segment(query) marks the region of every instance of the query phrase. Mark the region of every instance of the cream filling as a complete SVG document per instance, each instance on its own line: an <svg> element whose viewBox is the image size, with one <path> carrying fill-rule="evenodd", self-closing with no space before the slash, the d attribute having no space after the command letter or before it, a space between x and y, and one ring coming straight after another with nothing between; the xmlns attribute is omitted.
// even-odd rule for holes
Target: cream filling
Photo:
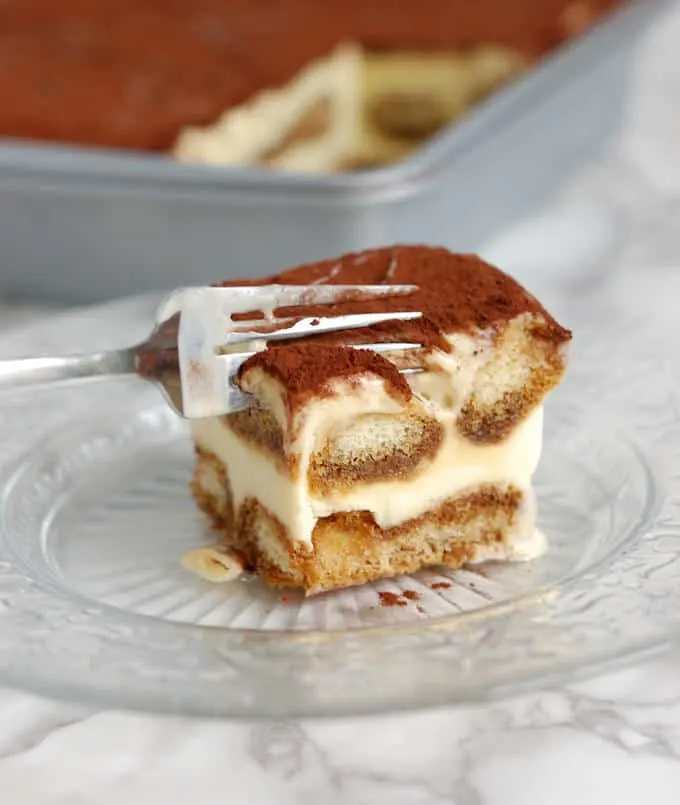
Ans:
<svg viewBox="0 0 680 805"><path fill-rule="evenodd" d="M522 562L534 559L542 555L546 551L548 544L547 540L543 532L533 526L533 519L529 525L529 517L523 516L522 521L527 529L523 534L518 527L515 534L502 543L478 544L475 549L475 555L467 564L476 564L496 560Z"/></svg>
<svg viewBox="0 0 680 805"><path fill-rule="evenodd" d="M386 415L384 439L397 442L401 430L394 419L391 428L389 417L409 413L408 408L389 394L381 377L367 373L332 383L326 396L317 396L290 415L285 388L259 368L250 369L241 379L242 390L253 395L277 420L284 433L284 453L297 459L297 476L293 479L262 450L244 441L217 417L193 421L194 438L199 447L215 454L227 468L236 508L248 498L256 498L286 527L291 539L311 546L312 533L317 520L339 512L369 511L381 528L390 528L428 513L446 500L485 484L510 484L523 492L524 500L513 534L507 535L508 542L518 544L517 553L535 555L542 550L537 541L532 542L536 508L530 482L541 455L543 411L540 406L500 444L479 444L462 437L455 424L459 411L475 385L478 374L486 372L496 350L488 332L478 332L474 337L457 333L449 336L450 353L434 352L427 356L427 371L409 377L416 394L410 411L434 418L442 427L442 442L434 459L424 462L416 473L403 478L357 483L347 489L326 492L322 497L309 488L307 470L312 456L332 438L337 444L352 440L346 436L362 417ZM524 327L524 318L520 316L512 326ZM507 546L499 548L506 555L513 550Z"/></svg>
<svg viewBox="0 0 680 805"><path fill-rule="evenodd" d="M540 408L504 442L497 445L475 445L459 435L451 420L442 422L444 429L444 438L434 459L416 475L403 479L398 478L366 484L358 484L349 490L325 495L323 499L312 499L311 503L315 518L328 516L336 512L370 510L380 528L390 528L426 513L448 499L477 486L490 483L508 483L529 494L531 489L531 478L540 457L542 442L542 412Z"/></svg>
<svg viewBox="0 0 680 805"><path fill-rule="evenodd" d="M328 56L307 66L283 88L262 91L242 106L227 110L217 122L207 127L188 127L182 131L173 149L173 154L178 160L191 163L246 165L258 165L269 150L277 147L319 102L329 103L330 119L326 130L317 136L292 145L272 163L277 167L290 170L317 171L332 171L357 137L361 57L359 49L352 45L342 45Z"/></svg>
<svg viewBox="0 0 680 805"><path fill-rule="evenodd" d="M543 412L540 407L502 443L497 445L474 445L456 433L452 422L444 423L444 439L437 456L416 475L405 480L397 479L355 485L347 490L318 497L312 495L308 487L306 473L301 473L294 479L280 471L263 451L246 443L216 417L193 422L194 439L199 447L216 455L228 469L234 504L236 508L248 498L255 498L285 526L292 540L311 545L311 535L317 520L337 512L369 511L381 528L389 528L424 514L446 500L482 484L509 483L526 493L527 505L518 520L516 533L509 538L526 540L532 533L534 516L531 478L541 455Z"/></svg>
<svg viewBox="0 0 680 805"><path fill-rule="evenodd" d="M427 371L410 376L410 385L419 396L431 403L443 412L448 412L455 416L459 412L463 402L469 395L475 383L476 375L490 359L495 349L490 332L480 331L474 337L457 333L445 336L452 350L446 353L436 349L427 356ZM523 317L518 317L518 322L523 323Z"/></svg>
<svg viewBox="0 0 680 805"><path fill-rule="evenodd" d="M346 43L326 57L310 63L284 86L262 90L242 105L228 109L213 123L206 126L189 126L182 130L172 150L173 156L182 162L229 165L267 165L283 170L303 172L332 172L354 164L359 166L388 163L405 157L427 136L457 118L489 91L524 68L524 58L507 48L485 45L462 52L413 52L365 53L358 44ZM320 132L296 137L295 131L320 101L328 106L328 122ZM422 113L430 120L422 130ZM281 151L272 156L272 149Z"/></svg>
<svg viewBox="0 0 680 805"><path fill-rule="evenodd" d="M261 370L251 370L242 379L243 390L254 394L278 420L285 434L284 451L298 457L298 472L295 480L279 471L276 465L263 451L244 442L217 418L197 420L192 423L195 442L202 448L215 454L228 468L231 487L236 508L248 497L256 498L288 529L291 539L301 541L311 546L311 535L318 518L326 515L317 512L318 504L308 487L307 470L312 454L321 447L329 434L358 416L377 413L394 415L402 412L402 406L386 392L383 379L372 375L357 377L354 383L337 382L329 396L317 399L297 412L289 423L282 388Z"/></svg>

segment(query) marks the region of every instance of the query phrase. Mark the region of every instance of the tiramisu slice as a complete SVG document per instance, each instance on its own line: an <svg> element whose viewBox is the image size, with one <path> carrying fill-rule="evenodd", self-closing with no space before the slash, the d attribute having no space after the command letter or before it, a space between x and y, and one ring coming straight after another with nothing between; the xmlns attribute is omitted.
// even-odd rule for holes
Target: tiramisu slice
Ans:
<svg viewBox="0 0 680 805"><path fill-rule="evenodd" d="M269 584L301 587L313 593L413 571L428 565L457 566L490 558L529 558L543 550L535 531L535 504L530 482L541 452L542 401L563 375L570 336L519 283L476 256L453 254L442 248L398 246L359 253L287 271L263 281L291 284L329 283L410 283L420 288L410 297L351 304L352 312L411 308L423 312L422 319L384 324L366 331L313 338L263 350L244 363L238 383L257 402L249 411L193 422L197 458L192 490L199 505ZM346 344L376 340L422 342L422 350L379 355ZM420 367L421 371L403 376L396 367Z"/></svg>

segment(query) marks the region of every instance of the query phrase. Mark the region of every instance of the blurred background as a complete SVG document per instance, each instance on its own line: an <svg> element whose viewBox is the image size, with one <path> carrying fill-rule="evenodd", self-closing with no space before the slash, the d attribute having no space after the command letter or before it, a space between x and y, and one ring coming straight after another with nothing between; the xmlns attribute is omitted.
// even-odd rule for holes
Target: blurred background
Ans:
<svg viewBox="0 0 680 805"><path fill-rule="evenodd" d="M87 302L219 279L249 277L356 249L397 242L426 242L484 254L540 293L593 281L625 243L629 207L654 194L656 183L677 182L677 99L680 95L676 50L680 43L679 5L671 0L449 0L352 0L328 5L309 0L63 0L4 0L0 5L0 295L63 303Z"/></svg>

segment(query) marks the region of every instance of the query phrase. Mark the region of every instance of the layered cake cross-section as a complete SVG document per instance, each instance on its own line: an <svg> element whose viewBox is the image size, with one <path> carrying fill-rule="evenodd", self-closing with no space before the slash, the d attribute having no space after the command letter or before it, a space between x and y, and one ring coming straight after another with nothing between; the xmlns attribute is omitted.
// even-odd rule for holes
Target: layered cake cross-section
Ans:
<svg viewBox="0 0 680 805"><path fill-rule="evenodd" d="M330 334L263 348L243 365L237 383L255 402L247 411L195 421L192 426L197 458L192 486L195 499L230 545L271 585L300 587L310 594L441 565L452 568L489 559L531 558L543 551L543 541L535 529L536 507L531 481L541 453L544 397L563 377L571 335L515 280L477 257L424 246L396 246L357 253L289 270L261 282L305 285L315 283L355 284L404 283L419 287L411 296L336 305L336 313L400 310L422 311L421 319L385 323L366 330ZM356 345L375 340L419 343L422 348L378 355Z"/></svg>

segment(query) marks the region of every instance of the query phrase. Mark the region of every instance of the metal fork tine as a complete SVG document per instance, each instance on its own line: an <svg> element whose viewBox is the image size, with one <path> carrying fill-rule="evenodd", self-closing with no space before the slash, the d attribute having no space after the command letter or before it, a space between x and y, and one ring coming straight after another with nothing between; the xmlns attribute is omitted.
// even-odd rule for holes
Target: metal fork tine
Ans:
<svg viewBox="0 0 680 805"><path fill-rule="evenodd" d="M416 319L422 315L420 311L407 311L355 314L297 319L285 328L267 332L267 326L273 323L273 312L281 308L326 304L341 301L360 300L411 293L416 289L412 286L259 286L216 288L188 288L177 291L159 309L158 319L165 322L169 316L179 313L177 352L181 381L181 402L176 405L187 418L197 418L223 414L248 404L232 381L240 365L252 354L246 343L263 340L268 343L302 336L361 328L388 321ZM264 313L265 321L234 322L236 314L252 314L255 310ZM394 344L379 348L385 351L398 349ZM409 375L418 369L409 368L402 372ZM264 333L252 330L264 324Z"/></svg>
<svg viewBox="0 0 680 805"><path fill-rule="evenodd" d="M298 338L305 335L312 335L367 327L380 323L397 320L405 321L421 317L421 312L390 312L392 313L355 314L326 318L312 317L295 320L293 324L282 329L261 332L250 330L235 330L228 334L228 346L264 338L269 342Z"/></svg>
<svg viewBox="0 0 680 805"><path fill-rule="evenodd" d="M158 324L166 321L196 300L207 300L213 311L221 310L223 315L227 318L236 313L245 313L256 311L270 314L278 308L333 304L339 301L359 301L365 298L404 296L415 292L418 287L410 285L325 285L303 286L275 285L261 286L251 286L207 287L190 287L177 289L168 296L158 309L156 320Z"/></svg>
<svg viewBox="0 0 680 805"><path fill-rule="evenodd" d="M308 285L304 286L296 285L271 285L276 297L277 307L293 307L305 305L325 305L343 301L346 297L360 299L365 296L367 299L378 296L406 296L418 290L415 285Z"/></svg>
<svg viewBox="0 0 680 805"><path fill-rule="evenodd" d="M422 344L413 342L375 342L373 343L362 343L350 344L353 348L370 350L379 353L398 351L405 351L423 348Z"/></svg>
<svg viewBox="0 0 680 805"><path fill-rule="evenodd" d="M275 308L331 304L353 296L360 298L384 297L408 295L416 291L418 287L411 285L320 285L303 286L287 285L253 286L245 286L234 288L215 288L211 291L223 292L231 305L236 300L240 304L246 302L254 304L253 310L259 309L258 304Z"/></svg>

